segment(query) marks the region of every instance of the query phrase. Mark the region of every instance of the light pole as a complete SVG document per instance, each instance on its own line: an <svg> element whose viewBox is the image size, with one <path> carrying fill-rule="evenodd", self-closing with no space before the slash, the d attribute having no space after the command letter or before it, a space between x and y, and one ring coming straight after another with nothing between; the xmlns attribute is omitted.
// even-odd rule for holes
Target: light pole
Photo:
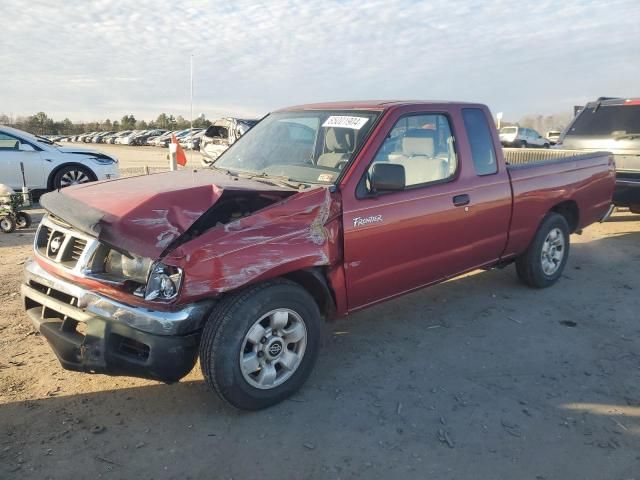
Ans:
<svg viewBox="0 0 640 480"><path fill-rule="evenodd" d="M190 56L190 135L193 146L193 87L193 59L194 55L192 53ZM189 158L190 162L192 161L193 157L193 149L192 147Z"/></svg>

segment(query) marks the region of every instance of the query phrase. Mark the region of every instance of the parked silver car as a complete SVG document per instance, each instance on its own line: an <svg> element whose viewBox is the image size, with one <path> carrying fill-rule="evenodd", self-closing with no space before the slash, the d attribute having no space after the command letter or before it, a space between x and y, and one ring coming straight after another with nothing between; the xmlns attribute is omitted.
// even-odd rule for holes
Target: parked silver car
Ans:
<svg viewBox="0 0 640 480"><path fill-rule="evenodd" d="M550 141L531 128L527 128L516 126L505 126L500 131L499 135L501 144L505 147L528 148L549 148L550 144Z"/></svg>

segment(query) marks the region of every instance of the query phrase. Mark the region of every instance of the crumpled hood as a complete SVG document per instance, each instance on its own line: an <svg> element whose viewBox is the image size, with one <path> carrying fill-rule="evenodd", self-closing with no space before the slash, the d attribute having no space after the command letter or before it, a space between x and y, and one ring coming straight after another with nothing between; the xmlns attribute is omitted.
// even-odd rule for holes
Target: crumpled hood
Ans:
<svg viewBox="0 0 640 480"><path fill-rule="evenodd" d="M186 231L189 227L218 201L225 191L239 191L269 193L281 193L283 198L294 190L206 170L196 171L184 170L182 171L140 176L74 186L45 194L41 198L41 205L49 212L78 229L116 248L139 255L155 259L160 257L170 244Z"/></svg>

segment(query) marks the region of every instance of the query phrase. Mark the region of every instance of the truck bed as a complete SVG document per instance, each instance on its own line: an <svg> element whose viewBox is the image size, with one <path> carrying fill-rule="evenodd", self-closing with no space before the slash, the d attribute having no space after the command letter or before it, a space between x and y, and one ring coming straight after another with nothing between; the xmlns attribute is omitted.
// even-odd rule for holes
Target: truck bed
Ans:
<svg viewBox="0 0 640 480"><path fill-rule="evenodd" d="M594 154L603 154L606 152L591 152L587 153L583 150L556 149L520 148L503 148L503 154L509 169L519 168L524 167L537 165L542 163L546 164L551 163L570 161L576 161L584 159L592 158Z"/></svg>
<svg viewBox="0 0 640 480"><path fill-rule="evenodd" d="M608 152L589 152L569 150L515 149L503 149L505 159L512 186L513 200L512 218L508 245L504 256L507 257L519 254L526 249L544 215L554 206L560 206L575 212L575 222L570 226L572 231L577 231L594 222L600 220L610 206L614 183L612 179L615 175L613 156Z"/></svg>

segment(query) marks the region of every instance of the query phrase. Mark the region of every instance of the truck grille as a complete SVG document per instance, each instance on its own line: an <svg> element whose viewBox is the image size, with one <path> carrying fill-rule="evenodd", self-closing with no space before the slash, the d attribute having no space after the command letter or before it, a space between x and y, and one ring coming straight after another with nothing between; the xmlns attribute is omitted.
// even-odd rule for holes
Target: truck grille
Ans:
<svg viewBox="0 0 640 480"><path fill-rule="evenodd" d="M37 231L34 243L34 249L37 255L44 258L49 261L60 265L70 270L76 270L80 272L86 268L91 257L98 245L98 241L85 235L68 225L52 216L46 216L42 221Z"/></svg>

